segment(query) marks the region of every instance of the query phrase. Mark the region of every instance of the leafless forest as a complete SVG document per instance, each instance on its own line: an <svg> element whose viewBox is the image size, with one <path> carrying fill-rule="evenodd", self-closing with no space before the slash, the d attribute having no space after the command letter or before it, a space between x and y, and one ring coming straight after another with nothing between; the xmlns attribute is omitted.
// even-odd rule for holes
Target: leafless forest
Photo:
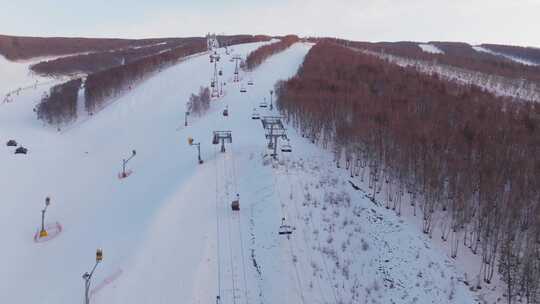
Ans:
<svg viewBox="0 0 540 304"><path fill-rule="evenodd" d="M510 299L521 296L531 303L540 303L540 109L538 103L516 102L511 99L497 97L474 86L463 86L392 64L373 56L354 51L340 43L330 40L322 40L310 50L297 76L277 85L278 107L291 123L313 142L334 151L336 165L349 171L352 178L368 179L373 200L379 200L400 215L404 198L408 198L423 220L423 233L433 236L434 213L443 213L442 234L437 236L448 242L453 257L457 258L458 246L465 246L482 257L481 279L488 284L498 272L503 279ZM492 66L493 72L512 72L513 64L500 63ZM475 68L488 68L489 63L481 61Z"/></svg>

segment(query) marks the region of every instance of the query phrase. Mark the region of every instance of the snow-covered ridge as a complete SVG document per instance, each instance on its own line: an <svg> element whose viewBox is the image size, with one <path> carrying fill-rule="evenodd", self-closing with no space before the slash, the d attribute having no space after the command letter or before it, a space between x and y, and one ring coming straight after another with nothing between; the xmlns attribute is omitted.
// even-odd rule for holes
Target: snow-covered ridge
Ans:
<svg viewBox="0 0 540 304"><path fill-rule="evenodd" d="M472 46L472 47L475 51L480 52L488 53L493 55L500 56L518 63L531 66L538 66L538 64L529 60L522 58L494 51L484 47L480 46Z"/></svg>
<svg viewBox="0 0 540 304"><path fill-rule="evenodd" d="M422 51L433 54L444 54L444 51L443 51L439 48L436 46L432 44L418 44L418 45L422 50Z"/></svg>

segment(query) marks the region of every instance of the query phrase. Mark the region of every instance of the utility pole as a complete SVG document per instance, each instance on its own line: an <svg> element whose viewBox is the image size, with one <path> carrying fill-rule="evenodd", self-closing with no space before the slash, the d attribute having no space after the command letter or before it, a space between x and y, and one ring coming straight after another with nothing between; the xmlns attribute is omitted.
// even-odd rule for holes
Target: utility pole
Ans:
<svg viewBox="0 0 540 304"><path fill-rule="evenodd" d="M48 197L46 197L45 202L45 207L42 209L41 214L42 212L41 221L41 229L39 233L39 237L41 238L46 237L48 236L48 232L46 231L44 223L45 215L47 208L50 204L50 198Z"/></svg>
<svg viewBox="0 0 540 304"><path fill-rule="evenodd" d="M90 273L86 272L83 274L82 278L84 279L85 283L85 304L90 304L90 296L89 292L91 283L91 279L96 268L98 264L102 261L103 257L103 253L101 248L98 248L96 252L96 261Z"/></svg>
<svg viewBox="0 0 540 304"><path fill-rule="evenodd" d="M270 97L271 95L270 102L270 110L273 110L273 95L274 91L272 90L270 90Z"/></svg>

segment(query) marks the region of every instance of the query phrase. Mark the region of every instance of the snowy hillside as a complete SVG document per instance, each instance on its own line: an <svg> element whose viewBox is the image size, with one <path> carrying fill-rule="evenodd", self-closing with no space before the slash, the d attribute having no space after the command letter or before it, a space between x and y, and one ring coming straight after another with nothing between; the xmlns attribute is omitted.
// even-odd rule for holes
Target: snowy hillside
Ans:
<svg viewBox="0 0 540 304"><path fill-rule="evenodd" d="M540 99L540 89L535 82L529 81L525 79L513 79L497 75L489 74L439 63L434 61L430 61L414 59L394 55L375 52L367 50L358 50L357 50L383 59L403 67L412 67L422 73L430 75L437 75L443 79L461 84L469 85L470 84L475 85L498 96L507 96L519 99L536 102Z"/></svg>
<svg viewBox="0 0 540 304"><path fill-rule="evenodd" d="M466 279L443 250L431 245L431 241L418 230L414 221L401 218L368 199L362 190L355 190L348 182L346 171L335 169L330 153L315 146L289 126L287 132L293 152L279 152L279 162L268 158L267 142L261 122L251 118L255 107L262 117L278 113L259 106L277 81L294 75L311 45L297 42L290 48L270 58L238 83L233 83L234 64L221 48L225 96L213 102L209 113L200 117L188 117L189 125L184 127L184 114L189 96L208 84L213 71L207 53L195 56L152 77L97 114L59 133L43 127L32 110L42 93L41 89L23 90L8 103L0 104L0 182L3 200L0 227L4 233L0 261L0 303L81 303L84 291L82 275L94 265L96 248L103 248L104 260L98 266L92 280L91 303L216 303L216 296L226 303L473 303L478 296L463 283ZM46 196L51 198L45 221L52 230L61 230L57 236L42 242L34 237L39 230L41 210ZM226 144L226 153L220 153L218 145L212 145L212 131L232 130L232 144ZM131 174L126 179L118 179L123 159L129 157L134 149L137 155L127 164ZM4 142L14 139L29 150L28 155L17 155ZM234 46L234 52L244 57L264 42ZM188 136L201 143L203 165L197 164L197 149L187 143ZM283 217L293 229L290 238L278 234ZM231 211L231 203L239 194L241 211ZM28 67L0 60L1 68L12 65L22 71ZM27 85L18 81L1 90ZM221 115L226 106L230 116ZM11 77L2 73L2 81ZM254 85L246 84L252 78Z"/></svg>
<svg viewBox="0 0 540 304"><path fill-rule="evenodd" d="M518 63L531 66L536 66L539 65L535 63L526 59L497 52L491 50L487 48L480 46L473 46L473 49L479 52L483 52L503 57L511 60Z"/></svg>

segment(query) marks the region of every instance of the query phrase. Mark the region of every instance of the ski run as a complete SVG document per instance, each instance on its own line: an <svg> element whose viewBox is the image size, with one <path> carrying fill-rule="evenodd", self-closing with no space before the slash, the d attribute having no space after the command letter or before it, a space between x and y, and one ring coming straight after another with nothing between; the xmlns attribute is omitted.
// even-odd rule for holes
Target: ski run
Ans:
<svg viewBox="0 0 540 304"><path fill-rule="evenodd" d="M93 275L90 296L93 303L221 303L225 304L284 303L476 303L482 297L481 293L468 291L466 272L472 277L478 271L457 265L443 246L437 246L420 231L415 217L399 216L366 197L367 185L353 179L359 190L352 187L346 170L335 168L330 152L322 150L297 133L293 127L285 125L292 152L282 152L283 139L279 139L277 161L271 158L261 119L253 119L254 109L262 117L277 115L270 92L277 81L289 78L296 73L311 45L301 42L269 58L252 73L240 72L240 82L233 82L235 63L230 60L234 53L244 57L264 43L236 45L230 56L220 49L224 96L212 101L210 110L200 117L188 116L188 126L184 126L184 115L189 96L208 84L215 70L208 53L196 55L153 76L127 92L100 112L61 131L41 125L33 110L42 94L57 81L40 78L36 87L34 76L27 74L27 63L10 63L1 58L2 69L12 67L18 82L1 87L3 96L20 86L30 86L10 96L12 101L0 104L0 139L2 143L12 138L28 149L28 155L17 155L3 143L0 150L0 182L2 193L0 229L3 233L0 255L0 303L81 303L84 293L84 280L80 277L94 265L96 248L103 248L103 259ZM41 243L35 241L45 197L51 197L45 223L57 233ZM225 153L220 152L221 145L212 145L213 131L231 131L232 143L225 142ZM136 154L127 164L130 175L119 180L123 160L131 156L134 149ZM203 164L197 164L197 147L188 144L188 137L200 144ZM231 209L231 202L239 200L239 211Z"/></svg>

